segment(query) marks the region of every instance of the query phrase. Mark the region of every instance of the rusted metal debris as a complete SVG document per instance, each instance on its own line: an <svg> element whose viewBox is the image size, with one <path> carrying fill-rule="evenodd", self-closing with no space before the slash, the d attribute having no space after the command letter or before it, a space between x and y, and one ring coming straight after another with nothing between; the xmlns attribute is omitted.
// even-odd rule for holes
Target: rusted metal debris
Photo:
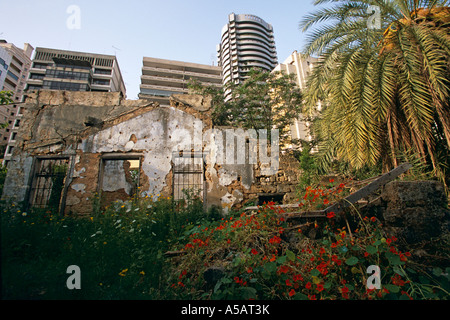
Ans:
<svg viewBox="0 0 450 320"><path fill-rule="evenodd" d="M285 219L302 218L311 218L326 217L328 213L333 212L336 214L348 207L354 205L355 203L371 194L389 182L393 180L410 169L412 165L408 163L404 163L389 172L381 176L364 187L344 198L338 202L322 210L291 212L285 213ZM274 205L273 207L282 209L293 208L298 208L301 203L294 203L296 204ZM245 210L255 210L259 209L259 206L246 207Z"/></svg>

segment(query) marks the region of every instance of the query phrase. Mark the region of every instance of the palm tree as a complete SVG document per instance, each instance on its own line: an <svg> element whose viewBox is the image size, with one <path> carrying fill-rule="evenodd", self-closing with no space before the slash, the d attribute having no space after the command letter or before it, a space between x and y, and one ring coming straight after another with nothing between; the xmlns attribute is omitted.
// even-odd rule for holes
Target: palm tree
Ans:
<svg viewBox="0 0 450 320"><path fill-rule="evenodd" d="M303 31L312 31L308 36L308 40L304 54L320 56L320 60L309 79L304 95L306 102L306 112L313 113L319 101L323 101L322 111L314 126L314 133L321 142L319 148L324 165L337 158L345 161L355 168L382 162L384 171L396 166L402 154L415 155L421 158L432 167L436 175L443 179L445 175L445 168L449 165L450 129L450 11L448 1L376 0L369 1L317 0L316 5L332 2L332 6L325 7L304 17L300 24ZM372 18L378 19L379 27L373 27Z"/></svg>

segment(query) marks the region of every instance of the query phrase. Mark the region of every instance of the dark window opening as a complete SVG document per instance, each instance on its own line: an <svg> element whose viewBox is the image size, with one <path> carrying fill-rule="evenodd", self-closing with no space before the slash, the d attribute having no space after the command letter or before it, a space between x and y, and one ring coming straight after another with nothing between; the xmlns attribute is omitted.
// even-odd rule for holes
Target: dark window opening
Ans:
<svg viewBox="0 0 450 320"><path fill-rule="evenodd" d="M264 194L258 194L258 201L257 205L262 205L265 203L273 202L276 204L282 204L283 202L284 193L266 193Z"/></svg>
<svg viewBox="0 0 450 320"><path fill-rule="evenodd" d="M100 190L102 202L102 205L108 205L108 203L118 200L127 201L138 194L140 183L141 161L140 155L133 156L127 155L114 154L110 155L105 155L102 161L102 166L100 174Z"/></svg>

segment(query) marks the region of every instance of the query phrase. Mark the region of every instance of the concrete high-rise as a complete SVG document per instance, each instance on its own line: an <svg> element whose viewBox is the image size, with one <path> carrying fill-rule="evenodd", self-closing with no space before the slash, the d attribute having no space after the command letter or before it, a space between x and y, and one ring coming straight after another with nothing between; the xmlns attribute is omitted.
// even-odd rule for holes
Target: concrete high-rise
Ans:
<svg viewBox="0 0 450 320"><path fill-rule="evenodd" d="M33 59L29 77L27 84L27 90L51 89L58 90L81 91L120 92L126 97L126 90L123 78L118 63L117 59L114 55L109 55L44 48L37 47L35 51L35 55Z"/></svg>
<svg viewBox="0 0 450 320"><path fill-rule="evenodd" d="M289 75L294 75L294 80L301 91L305 90L307 83L307 79L312 72L315 64L320 60L312 56L306 57L295 50L284 62L277 65L272 72L282 72ZM291 140L302 140L311 141L312 139L309 128L311 124L305 115L299 114L298 118L294 119L291 125ZM320 103L317 108L321 109Z"/></svg>
<svg viewBox="0 0 450 320"><path fill-rule="evenodd" d="M194 63L155 58L147 57L143 57L143 63L139 98L144 99L150 99L160 104L165 106L169 105L169 97L173 94L184 94L188 93L188 83L191 79L199 81L203 85L221 86L221 67Z"/></svg>
<svg viewBox="0 0 450 320"><path fill-rule="evenodd" d="M224 85L230 81L237 83L241 82L245 80L248 72L251 68L260 68L271 72L277 64L277 56L273 30L273 26L257 16L248 14L237 14L231 13L229 16L229 22L223 28L221 34L221 41L217 48L218 61L219 65L222 69L223 83Z"/></svg>
<svg viewBox="0 0 450 320"><path fill-rule="evenodd" d="M116 57L112 55L108 55L64 50L47 48L37 47L33 58L28 65L29 71L28 77L20 78L20 83L25 87L23 92L34 90L45 89L75 91L121 92L125 98L126 90L123 78ZM15 139L22 116L22 112L17 112L11 130L10 136L4 157L5 164L10 160L15 144Z"/></svg>
<svg viewBox="0 0 450 320"><path fill-rule="evenodd" d="M4 124L7 126L0 128L0 158L2 158L4 153L9 154L12 149L6 146L11 142L15 140L17 129L20 122L21 108L21 104L23 100L24 91L31 63L31 56L34 48L29 44L25 42L23 49L19 48L13 44L4 40L0 40L0 90L9 91L12 93L12 103L7 105L0 106L0 124Z"/></svg>

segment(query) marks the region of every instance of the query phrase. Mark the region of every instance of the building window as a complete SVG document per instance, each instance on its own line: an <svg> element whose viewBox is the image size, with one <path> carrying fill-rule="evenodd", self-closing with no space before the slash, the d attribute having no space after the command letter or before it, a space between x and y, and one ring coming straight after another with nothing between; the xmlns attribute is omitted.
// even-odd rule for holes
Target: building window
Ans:
<svg viewBox="0 0 450 320"><path fill-rule="evenodd" d="M100 85L110 85L110 80L94 79L93 82L93 84Z"/></svg>
<svg viewBox="0 0 450 320"><path fill-rule="evenodd" d="M141 154L105 154L102 159L99 181L99 183L102 205L106 205L111 202L117 200L127 201L137 194L140 186L141 164Z"/></svg>
<svg viewBox="0 0 450 320"><path fill-rule="evenodd" d="M62 201L66 179L69 167L69 158L38 158L36 161L35 172L33 178L31 189L30 205L35 208L40 208L49 209L55 212L59 212L61 209Z"/></svg>
<svg viewBox="0 0 450 320"><path fill-rule="evenodd" d="M193 196L202 200L204 195L204 167L203 156L201 152L177 152L173 154L173 196L175 200L186 199L187 196Z"/></svg>
<svg viewBox="0 0 450 320"><path fill-rule="evenodd" d="M103 69L95 68L94 73L97 74L107 75L111 75L111 70L107 69Z"/></svg>

